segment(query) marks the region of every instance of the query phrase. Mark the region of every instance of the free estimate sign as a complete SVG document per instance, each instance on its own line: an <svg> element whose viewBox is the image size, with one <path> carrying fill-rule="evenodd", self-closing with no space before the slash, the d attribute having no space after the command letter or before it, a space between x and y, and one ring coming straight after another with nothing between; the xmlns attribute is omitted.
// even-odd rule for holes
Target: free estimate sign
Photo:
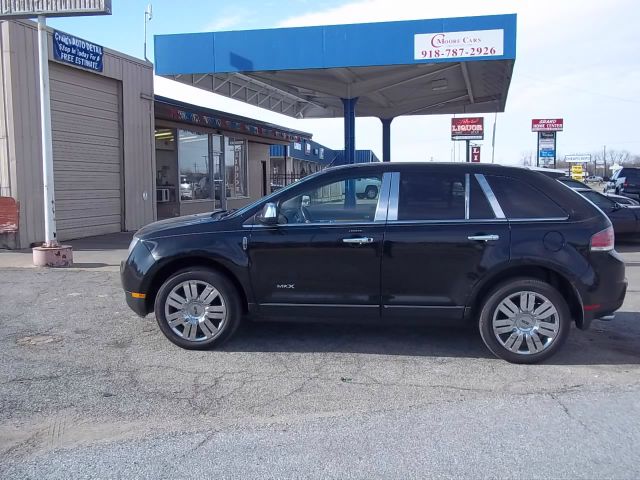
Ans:
<svg viewBox="0 0 640 480"><path fill-rule="evenodd" d="M466 117L464 118L452 118L451 125L451 136L452 140L484 140L484 117Z"/></svg>
<svg viewBox="0 0 640 480"><path fill-rule="evenodd" d="M414 60L450 59L502 56L504 52L504 30L500 29L493 30L464 31L456 32L443 32L414 35Z"/></svg>
<svg viewBox="0 0 640 480"><path fill-rule="evenodd" d="M53 47L54 59L60 61L79 67L98 72L103 72L103 47L93 43L65 33L54 30L53 35Z"/></svg>

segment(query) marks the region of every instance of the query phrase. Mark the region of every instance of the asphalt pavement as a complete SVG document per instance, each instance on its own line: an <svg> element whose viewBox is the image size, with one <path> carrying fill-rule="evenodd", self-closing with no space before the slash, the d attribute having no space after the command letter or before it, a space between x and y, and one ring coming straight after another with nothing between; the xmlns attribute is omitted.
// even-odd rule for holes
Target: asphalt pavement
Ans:
<svg viewBox="0 0 640 480"><path fill-rule="evenodd" d="M127 309L115 271L105 262L86 261L84 267L68 270L0 267L0 353L0 478L366 478L603 478L630 479L639 477L640 421L640 244L621 246L631 287L624 305L614 322L596 322L588 333L574 329L564 349L546 363L532 366L512 365L490 356L474 329L408 328L291 324L256 324L244 326L235 338L218 350L199 352L183 351L163 338L153 318L140 319Z"/></svg>

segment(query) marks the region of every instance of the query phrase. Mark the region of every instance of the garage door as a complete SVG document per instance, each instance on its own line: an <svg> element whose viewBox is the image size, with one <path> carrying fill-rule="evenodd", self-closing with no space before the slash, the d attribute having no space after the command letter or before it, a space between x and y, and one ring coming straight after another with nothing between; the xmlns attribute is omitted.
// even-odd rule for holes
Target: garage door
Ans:
<svg viewBox="0 0 640 480"><path fill-rule="evenodd" d="M50 63L50 77L54 175L56 206L57 234L60 240L72 239L122 231L121 130L120 126L121 110L120 89L117 81L69 67Z"/></svg>

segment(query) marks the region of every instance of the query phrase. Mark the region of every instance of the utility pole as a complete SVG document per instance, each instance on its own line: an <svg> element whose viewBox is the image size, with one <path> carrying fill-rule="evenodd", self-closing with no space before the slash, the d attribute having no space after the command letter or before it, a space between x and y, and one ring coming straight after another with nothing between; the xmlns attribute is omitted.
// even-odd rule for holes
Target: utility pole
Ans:
<svg viewBox="0 0 640 480"><path fill-rule="evenodd" d="M606 145L604 145L603 148L603 156L604 168L604 172L603 177L606 177L607 175L607 170L606 151Z"/></svg>
<svg viewBox="0 0 640 480"><path fill-rule="evenodd" d="M146 61L150 61L147 57L147 26L148 22L152 20L153 16L152 8L152 4L150 3L149 3L146 8L144 14L144 58Z"/></svg>

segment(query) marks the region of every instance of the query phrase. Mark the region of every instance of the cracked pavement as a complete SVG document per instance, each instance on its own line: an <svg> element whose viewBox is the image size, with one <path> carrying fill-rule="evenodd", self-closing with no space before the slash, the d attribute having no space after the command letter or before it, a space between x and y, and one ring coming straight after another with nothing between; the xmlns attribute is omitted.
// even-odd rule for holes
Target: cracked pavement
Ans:
<svg viewBox="0 0 640 480"><path fill-rule="evenodd" d="M530 366L512 365L491 357L474 329L406 328L292 324L245 324L235 338L217 350L202 352L184 351L165 340L151 316L141 320L126 308L116 272L90 269L52 270L1 268L0 318L3 334L0 340L0 478L189 478L194 476L232 478L370 478L374 477L505 478L639 478L640 469L636 461L640 435L640 246L628 245L620 248L628 264L629 294L615 322L596 322L588 333L573 329L565 348L547 363Z"/></svg>

